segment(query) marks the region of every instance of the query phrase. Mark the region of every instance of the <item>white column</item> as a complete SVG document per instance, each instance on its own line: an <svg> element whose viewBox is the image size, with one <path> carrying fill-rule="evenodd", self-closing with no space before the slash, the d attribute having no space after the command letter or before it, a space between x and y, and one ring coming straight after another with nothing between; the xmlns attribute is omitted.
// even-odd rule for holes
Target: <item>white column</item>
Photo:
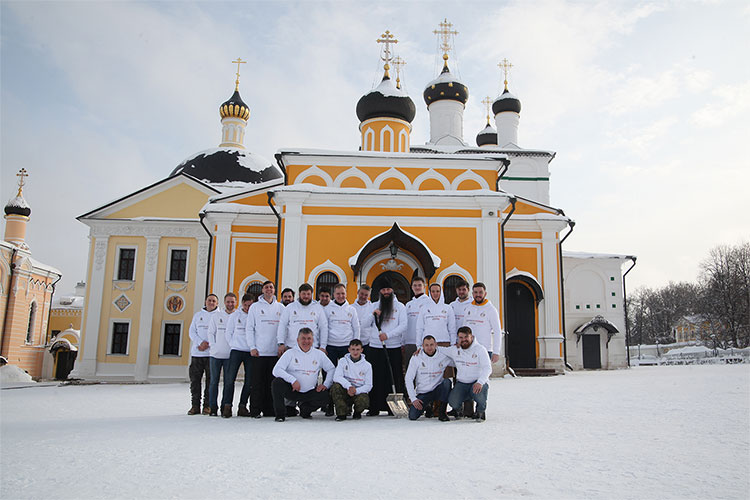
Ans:
<svg viewBox="0 0 750 500"><path fill-rule="evenodd" d="M446 99L431 103L428 108L430 119L430 143L437 145L454 145L459 146L464 145L463 138L463 122L464 104L458 101Z"/></svg>
<svg viewBox="0 0 750 500"><path fill-rule="evenodd" d="M511 143L517 145L518 145L518 129L520 118L519 114L511 111L506 111L495 115L497 134L498 134L498 146L504 147Z"/></svg>
<svg viewBox="0 0 750 500"><path fill-rule="evenodd" d="M479 198L479 204L482 211L482 215L478 237L478 254L479 258L477 280L485 283L487 287L487 296L500 313L503 307L500 301L500 283L501 279L500 258L499 224L502 220L501 215L502 208L507 205L507 198Z"/></svg>
<svg viewBox="0 0 750 500"><path fill-rule="evenodd" d="M560 348L563 337L561 333L560 321L558 249L558 240L557 233L565 227L565 221L550 220L552 221L537 221L542 232L542 257L544 300L540 303L541 311L544 317L544 329L539 332L540 355L538 361L538 368L553 368L561 371L565 368L560 352Z"/></svg>
<svg viewBox="0 0 750 500"><path fill-rule="evenodd" d="M304 265L302 258L306 245L304 228L302 222L302 206L309 193L284 193L277 193L277 200L282 210L282 216L284 221L282 267L282 284L276 284L279 290L289 287L294 289L306 280Z"/></svg>
<svg viewBox="0 0 750 500"><path fill-rule="evenodd" d="M154 333L161 335L159 325L155 333L152 329L156 281L158 265L158 259L160 236L148 236L146 240L146 266L143 281L143 290L141 296L138 340L135 365L135 381L146 381L148 376L151 340Z"/></svg>
<svg viewBox="0 0 750 500"><path fill-rule="evenodd" d="M194 307L196 310L203 305L206 286L207 275L208 253L211 240L205 239L199 239L196 266L196 271L194 297ZM187 335L187 327L184 327L184 334Z"/></svg>
<svg viewBox="0 0 750 500"><path fill-rule="evenodd" d="M71 373L71 377L80 378L87 378L94 377L96 373L97 363L98 342L100 334L99 327L101 316L102 300L106 269L106 260L109 236L101 233L95 233L92 228L89 237L94 246L93 261L88 262L91 269L90 282L87 286L88 290L88 300L84 314L83 328L81 334L81 344L83 351L82 356L76 360L74 369ZM104 338L107 339L107 332L104 332Z"/></svg>
<svg viewBox="0 0 750 500"><path fill-rule="evenodd" d="M230 267L230 257L231 227L236 215L232 214L212 214L210 221L216 225L213 266L213 277L211 289L212 292L222 298L227 291L229 267Z"/></svg>

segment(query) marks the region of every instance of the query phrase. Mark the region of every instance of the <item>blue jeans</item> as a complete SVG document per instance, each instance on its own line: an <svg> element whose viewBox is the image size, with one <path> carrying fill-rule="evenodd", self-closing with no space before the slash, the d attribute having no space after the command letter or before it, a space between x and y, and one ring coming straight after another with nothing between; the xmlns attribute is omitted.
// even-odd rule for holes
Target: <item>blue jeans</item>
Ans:
<svg viewBox="0 0 750 500"><path fill-rule="evenodd" d="M251 367L252 358L249 352L232 349L230 353L229 365L224 377L223 396L222 400L224 404L232 405L233 401L235 386L235 382L241 363L244 367L244 382L242 387L239 406L247 406L250 393Z"/></svg>
<svg viewBox="0 0 750 500"><path fill-rule="evenodd" d="M212 357L210 357L210 372L209 395L209 406L213 409L218 409L217 403L218 395L218 388L220 375L220 371L223 371L225 379L226 378L229 365L229 358L223 359ZM222 396L222 406L226 403Z"/></svg>
<svg viewBox="0 0 750 500"><path fill-rule="evenodd" d="M441 383L434 389L428 393L418 394L417 397L423 404L423 408L421 411L412 405L409 409L409 414L408 416L410 420L416 420L424 413L424 408L436 401L445 402L447 403L451 389L451 383L450 379L443 379Z"/></svg>
<svg viewBox="0 0 750 500"><path fill-rule="evenodd" d="M465 383L456 381L455 385L452 390L448 399L450 406L455 409L460 409L464 401L472 400L476 402L476 412L480 413L486 411L486 406L489 386L486 382L482 387L482 389L478 394L474 394L472 388L474 383Z"/></svg>

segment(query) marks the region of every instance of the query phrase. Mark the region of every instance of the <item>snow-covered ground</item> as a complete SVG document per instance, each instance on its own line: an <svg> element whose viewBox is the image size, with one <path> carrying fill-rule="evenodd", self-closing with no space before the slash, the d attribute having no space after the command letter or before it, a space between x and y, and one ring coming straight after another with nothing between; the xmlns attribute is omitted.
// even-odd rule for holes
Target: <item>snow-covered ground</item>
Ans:
<svg viewBox="0 0 750 500"><path fill-rule="evenodd" d="M294 417L281 424L270 419L222 418L185 415L189 402L188 385L109 385L21 388L0 390L0 498L215 498L228 497L293 498L635 498L749 498L750 489L750 365L644 367L619 371L579 372L557 377L492 380L487 422L423 420L415 422L381 417L338 423L317 413L311 422Z"/></svg>

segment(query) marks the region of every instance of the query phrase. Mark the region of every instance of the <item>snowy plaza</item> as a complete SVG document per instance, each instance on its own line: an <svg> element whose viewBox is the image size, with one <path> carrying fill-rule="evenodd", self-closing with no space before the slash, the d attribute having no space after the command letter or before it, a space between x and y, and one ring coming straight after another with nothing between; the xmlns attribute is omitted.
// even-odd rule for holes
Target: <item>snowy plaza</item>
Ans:
<svg viewBox="0 0 750 500"><path fill-rule="evenodd" d="M435 419L413 422L386 417L367 417L360 421L335 422L318 412L310 422L294 417L281 424L270 419L224 418L184 415L190 402L188 384L172 384L5 387L1 392L1 498L202 498L223 497L298 498L747 498L750 493L750 365L640 367L627 370L576 372L549 378L492 379L486 423L466 421L441 423Z"/></svg>

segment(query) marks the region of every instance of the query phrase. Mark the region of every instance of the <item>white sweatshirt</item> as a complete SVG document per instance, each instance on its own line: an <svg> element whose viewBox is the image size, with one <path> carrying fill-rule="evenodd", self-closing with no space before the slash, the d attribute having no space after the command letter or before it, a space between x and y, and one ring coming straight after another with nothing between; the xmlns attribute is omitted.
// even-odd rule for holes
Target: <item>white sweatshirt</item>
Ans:
<svg viewBox="0 0 750 500"><path fill-rule="evenodd" d="M250 351L257 349L260 356L278 356L278 329L282 315L285 307L273 297L269 303L262 294L257 301L253 303L248 312L248 316L245 326L245 338Z"/></svg>
<svg viewBox="0 0 750 500"><path fill-rule="evenodd" d="M386 319L381 313L381 326L380 330L387 335L386 344L386 348L392 348L401 347L403 344L402 340L407 328L408 319L405 306L399 302L395 294L393 297L393 309ZM375 348L382 348L382 342L379 338L379 333L370 339L370 347ZM380 308L380 301L373 304L374 311Z"/></svg>
<svg viewBox="0 0 750 500"><path fill-rule="evenodd" d="M297 344L291 349L285 351L273 368L272 373L275 377L279 377L291 384L298 380L300 384L299 392L307 392L316 388L318 379L318 374L321 368L326 371L326 377L323 383L328 389L332 385L335 368L333 364L323 352L318 349L312 347L306 352L302 351Z"/></svg>
<svg viewBox="0 0 750 500"><path fill-rule="evenodd" d="M436 304L431 298L429 302L422 306L420 314L417 321L417 345L421 345L423 340L426 335L431 335L435 338L437 342L448 342L452 345L456 343L457 331L455 318L453 308L445 304L442 296Z"/></svg>
<svg viewBox="0 0 750 500"><path fill-rule="evenodd" d="M231 349L225 335L226 329L230 315L232 315L221 309L216 309L212 315L207 334L210 346L210 356L219 359L228 359L230 354Z"/></svg>
<svg viewBox="0 0 750 500"><path fill-rule="evenodd" d="M498 312L496 308L486 299L481 305L473 301L466 310L465 325L470 327L475 338L475 340L485 347L487 351L497 354L501 354L501 330Z"/></svg>
<svg viewBox="0 0 750 500"><path fill-rule="evenodd" d="M360 327L360 339L365 347L370 344L371 338L378 338L378 332L375 324L373 312L373 305L369 300L362 306L357 300L351 305L356 311L358 315Z"/></svg>
<svg viewBox="0 0 750 500"><path fill-rule="evenodd" d="M431 356L427 355L422 349L416 356L412 356L409 362L405 378L406 389L410 400L414 401L418 395L428 393L435 389L442 383L444 370L448 366L455 366L450 357L438 350Z"/></svg>
<svg viewBox="0 0 750 500"><path fill-rule="evenodd" d="M465 321L466 309L472 303L472 299L468 298L462 302L457 298L450 304L454 312L455 320L455 324L456 330L461 327L465 325Z"/></svg>
<svg viewBox="0 0 750 500"><path fill-rule="evenodd" d="M351 339L360 339L360 331L359 318L357 312L352 305L345 301L342 305L338 305L335 301L331 301L324 309L327 318L328 326L328 331L327 335L322 335L320 347L325 349L328 345L340 347L348 346Z"/></svg>
<svg viewBox="0 0 750 500"><path fill-rule="evenodd" d="M438 347L438 350L451 358L455 365L457 370L456 378L458 382L467 383L478 383L483 384L487 383L492 372L491 362L486 348L477 342L476 337L468 349L463 349L459 346L442 347Z"/></svg>
<svg viewBox="0 0 750 500"><path fill-rule="evenodd" d="M248 314L238 308L230 317L225 334L231 350L237 350L246 352L250 351L244 334L246 321Z"/></svg>
<svg viewBox="0 0 750 500"><path fill-rule="evenodd" d="M209 341L208 332L211 317L217 309L210 312L204 308L195 313L191 322L189 329L189 336L191 340L191 356L196 357L206 357L210 356L210 350L208 349L202 351L198 350L198 346L204 341Z"/></svg>
<svg viewBox="0 0 750 500"><path fill-rule="evenodd" d="M364 354L361 355L359 360L355 363L351 358L351 356L348 352L344 357L340 358L333 377L333 381L339 383L347 390L352 386L356 387L355 395L364 394L371 392L373 384L373 379L372 366L365 358Z"/></svg>
<svg viewBox="0 0 750 500"><path fill-rule="evenodd" d="M284 308L281 318L277 334L277 344L285 343L287 347L292 348L297 345L297 339L300 328L307 327L313 331L315 348L320 346L321 335L327 336L328 327L326 315L322 307L317 303L311 303L307 305L302 305L298 299Z"/></svg>
<svg viewBox="0 0 750 500"><path fill-rule="evenodd" d="M425 305L434 301L426 294L423 294L418 297L413 298L405 305L407 313L407 329L404 335L402 343L403 345L412 344L417 344L417 323L421 308Z"/></svg>

